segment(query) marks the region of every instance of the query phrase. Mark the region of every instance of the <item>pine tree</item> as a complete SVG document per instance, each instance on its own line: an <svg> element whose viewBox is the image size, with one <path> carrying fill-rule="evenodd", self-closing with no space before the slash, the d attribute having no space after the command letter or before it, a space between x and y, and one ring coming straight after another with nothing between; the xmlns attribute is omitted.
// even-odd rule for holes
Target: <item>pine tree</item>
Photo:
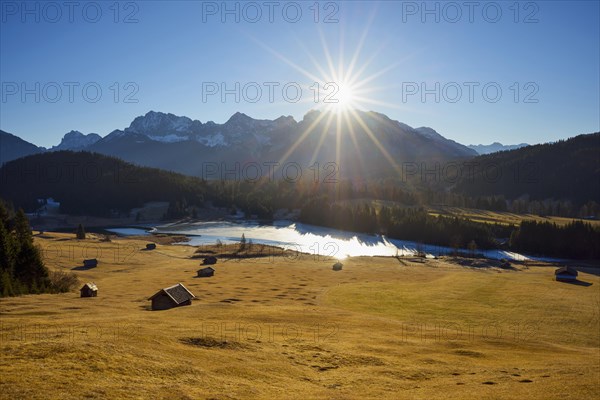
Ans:
<svg viewBox="0 0 600 400"><path fill-rule="evenodd" d="M13 287L13 281L12 277L7 270L0 270L0 297L14 296L16 295L15 291Z"/></svg>
<svg viewBox="0 0 600 400"><path fill-rule="evenodd" d="M0 198L0 221L3 221L5 224L8 223L9 219L9 213L3 201Z"/></svg>
<svg viewBox="0 0 600 400"><path fill-rule="evenodd" d="M17 251L20 251L20 247L29 242L32 242L32 235L28 220L23 210L24 209L19 209L15 216L14 228L16 241L17 245Z"/></svg>
<svg viewBox="0 0 600 400"><path fill-rule="evenodd" d="M76 238L79 240L83 240L86 238L86 234L83 225L80 223L78 226L76 234Z"/></svg>
<svg viewBox="0 0 600 400"><path fill-rule="evenodd" d="M13 235L7 230L5 224L9 221L4 221L0 218L0 270L6 270L12 276L14 270L15 256L15 241Z"/></svg>
<svg viewBox="0 0 600 400"><path fill-rule="evenodd" d="M43 263L40 251L34 244L29 224L25 214L21 208L15 215L12 232L6 229L6 214L0 211L0 296L10 296L29 293L38 293L46 291L49 285L48 272Z"/></svg>
<svg viewBox="0 0 600 400"><path fill-rule="evenodd" d="M8 214L0 201L0 297L16 295L13 283L14 279L15 253L15 241L12 234L7 230L6 225L8 222Z"/></svg>
<svg viewBox="0 0 600 400"><path fill-rule="evenodd" d="M245 234L243 233L240 241L240 245L239 249L240 251L244 251L246 247L246 241Z"/></svg>
<svg viewBox="0 0 600 400"><path fill-rule="evenodd" d="M17 256L14 275L31 293L38 293L44 291L48 285L48 271L43 263L41 255L37 247L33 243L33 238L28 241L21 243L20 250Z"/></svg>

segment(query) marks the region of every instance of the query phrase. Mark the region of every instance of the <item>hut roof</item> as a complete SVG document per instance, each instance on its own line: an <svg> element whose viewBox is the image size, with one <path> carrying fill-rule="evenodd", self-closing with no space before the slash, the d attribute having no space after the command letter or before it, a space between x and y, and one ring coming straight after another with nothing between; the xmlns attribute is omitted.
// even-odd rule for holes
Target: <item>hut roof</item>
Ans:
<svg viewBox="0 0 600 400"><path fill-rule="evenodd" d="M205 271L209 271L209 270L213 272L215 271L215 269L209 266L209 267L202 268L197 271L198 272Z"/></svg>
<svg viewBox="0 0 600 400"><path fill-rule="evenodd" d="M203 265L211 264L216 264L217 260L218 259L214 256L210 256L203 259Z"/></svg>
<svg viewBox="0 0 600 400"><path fill-rule="evenodd" d="M568 267L562 267L555 270L555 275L564 274L568 275L577 276L578 274L578 272L574 269L570 267L566 266Z"/></svg>
<svg viewBox="0 0 600 400"><path fill-rule="evenodd" d="M89 283L85 283L80 290L82 290L86 288L87 287L92 290L95 291L99 290L98 289L97 286L93 283L87 282Z"/></svg>
<svg viewBox="0 0 600 400"><path fill-rule="evenodd" d="M177 284L160 290L155 294L147 300L151 300L157 296L163 293L172 299L174 303L178 305L192 299L196 298L183 284L179 283Z"/></svg>

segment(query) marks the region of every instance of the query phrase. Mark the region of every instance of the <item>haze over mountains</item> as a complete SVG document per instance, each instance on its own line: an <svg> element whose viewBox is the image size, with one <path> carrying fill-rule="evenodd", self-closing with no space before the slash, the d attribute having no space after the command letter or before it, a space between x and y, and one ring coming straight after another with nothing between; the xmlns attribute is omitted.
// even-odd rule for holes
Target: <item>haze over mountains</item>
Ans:
<svg viewBox="0 0 600 400"><path fill-rule="evenodd" d="M468 145L468 147L474 150L481 155L493 153L501 151L517 149L523 147L530 145L526 143L522 143L514 145L504 145L498 142L493 143L488 145L481 144L477 145Z"/></svg>
<svg viewBox="0 0 600 400"><path fill-rule="evenodd" d="M141 165L162 168L201 177L206 163L226 163L228 169L234 163L295 162L306 168L316 162L322 164L333 162L346 167L341 169L340 173L350 176L359 174L371 177L389 171L392 164L399 165L403 162L438 161L477 156L476 152L466 146L445 138L431 128L414 128L375 112L356 111L356 118L340 119L335 115L319 111L309 111L300 122L289 116L282 116L274 120L258 120L238 112L222 125L209 121L205 123L183 116L151 111L145 115L135 118L128 128L115 130L103 138L94 133L85 135L77 131L71 131L64 136L60 144L48 150L87 150L118 157ZM4 149L0 163L45 150L2 132L0 140Z"/></svg>
<svg viewBox="0 0 600 400"><path fill-rule="evenodd" d="M499 143L466 146L448 139L429 127L413 128L379 113L357 111L348 118L341 118L331 112L311 110L299 122L290 116L282 116L274 120L254 119L238 111L227 122L220 124L209 121L205 123L184 116L152 111L134 119L128 128L115 130L104 137L95 133L85 134L75 130L65 134L60 143L49 149L38 147L6 132L0 131L0 164L27 155L46 151L69 150L86 150L117 157L143 166L155 167L207 178L220 178L223 173L236 167L236 163L243 165L250 163L298 163L303 170L317 162L321 166L334 162L341 177L381 178L392 173L396 174L403 163L433 163L474 157L478 155L521 147L527 144L503 146Z"/></svg>
<svg viewBox="0 0 600 400"><path fill-rule="evenodd" d="M433 129L426 127L414 128L375 112L356 112L356 117L345 120L327 112L309 111L300 122L289 116L283 116L273 120L258 120L238 112L225 123L202 122L171 114L150 111L146 115L135 118L127 129L113 131L105 137L72 131L65 135L60 144L48 150L36 146L8 133L0 131L0 156L3 163L29 155L29 162L41 161L40 156L59 150L82 150L118 158L130 163L212 180L253 179L270 175L269 166L294 164L285 177L294 180L300 173L311 179L319 171L317 182L326 182L329 177L371 183L391 179L406 189L433 190L443 193L457 193L473 197L486 196L501 196L506 199L552 200L569 201L575 208L589 201L600 202L600 133L581 135L562 141L479 155L475 150L444 137ZM455 178L452 172L444 173L445 165L464 166L463 162L478 166L466 174L463 167ZM14 168L0 168L10 178ZM67 153L56 153L59 159ZM275 178L285 178L281 172ZM248 164L252 167L243 172Z"/></svg>

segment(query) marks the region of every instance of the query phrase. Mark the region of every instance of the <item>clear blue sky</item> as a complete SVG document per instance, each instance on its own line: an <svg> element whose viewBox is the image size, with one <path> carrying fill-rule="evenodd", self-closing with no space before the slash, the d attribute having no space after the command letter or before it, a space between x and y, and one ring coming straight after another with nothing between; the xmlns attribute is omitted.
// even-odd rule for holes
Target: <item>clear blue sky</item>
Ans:
<svg viewBox="0 0 600 400"><path fill-rule="evenodd" d="M369 81L355 89L355 105L362 109L378 111L412 126L430 126L448 138L464 143L539 143L600 130L600 60L599 1L569 1L509 2L481 2L472 10L457 1L458 9L443 2L427 2L427 9L439 11L427 15L420 2L318 2L319 14L315 16L314 2L275 2L271 21L268 2L226 3L239 15L223 15L222 2L176 1L120 2L117 15L114 1L82 2L72 10L61 1L52 3L1 1L0 74L2 89L0 128L46 148L57 143L71 129L104 135L127 126L137 116L151 110L169 112L205 121L225 122L237 110L256 118L273 118L289 114L300 120L307 110L316 107L310 86L342 78L329 76L331 68L348 71L353 58L356 62L351 77ZM262 96L255 102L256 93L250 85L238 103L231 94L223 102L218 94L203 99L203 87L212 82L232 88L256 81L262 88ZM287 83L298 83L303 89L300 101L293 103L283 97L282 88ZM263 82L277 82L272 103ZM103 91L98 101L93 103L97 86ZM423 85L432 91L421 99ZM468 85L473 85L473 98L470 102ZM502 96L495 102L497 88L502 89ZM255 4L262 10L258 19ZM115 81L120 88L117 99ZM82 91L87 83L87 98ZM69 84L74 90L70 100ZM23 88L32 92L23 96Z"/></svg>

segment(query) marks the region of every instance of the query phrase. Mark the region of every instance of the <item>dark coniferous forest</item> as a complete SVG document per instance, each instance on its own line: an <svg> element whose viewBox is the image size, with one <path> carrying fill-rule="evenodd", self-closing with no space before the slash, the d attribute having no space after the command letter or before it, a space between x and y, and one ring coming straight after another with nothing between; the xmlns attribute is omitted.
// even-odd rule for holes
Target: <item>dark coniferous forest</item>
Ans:
<svg viewBox="0 0 600 400"><path fill-rule="evenodd" d="M129 215L130 210L151 201L168 201L170 206L164 218L173 219L196 216L198 210L208 206L243 210L247 215L268 221L278 209L300 209L300 222L359 232L384 234L388 237L456 248L475 246L480 249L496 248L508 241L509 249L528 253L567 258L600 258L598 230L583 222L574 222L566 226L525 221L518 226L483 223L460 217L434 216L425 210L428 205L442 205L548 216L581 217L599 214L598 182L594 182L600 172L597 149L600 134L590 134L551 144L534 146L475 158L473 162L492 163L504 171L513 171L500 176L499 183L490 186L483 175L475 175L471 181L462 180L451 188L414 182L410 184L391 179L364 181L343 180L332 182L319 182L307 177L294 181L262 179L257 181L233 180L204 180L158 169L137 166L115 158L94 153L62 151L32 155L6 163L0 170L0 195L13 205L34 213L40 206L38 200L51 197L60 202L60 213L72 215L88 215L109 217ZM574 160L568 166L550 162L565 152L570 156L563 159ZM538 172L524 172L523 165L545 167ZM573 191L572 195L554 188L556 184ZM514 170L519 172L520 180L515 182ZM549 192L557 193L556 197L546 198ZM37 290L43 282L36 282L33 288Z"/></svg>

